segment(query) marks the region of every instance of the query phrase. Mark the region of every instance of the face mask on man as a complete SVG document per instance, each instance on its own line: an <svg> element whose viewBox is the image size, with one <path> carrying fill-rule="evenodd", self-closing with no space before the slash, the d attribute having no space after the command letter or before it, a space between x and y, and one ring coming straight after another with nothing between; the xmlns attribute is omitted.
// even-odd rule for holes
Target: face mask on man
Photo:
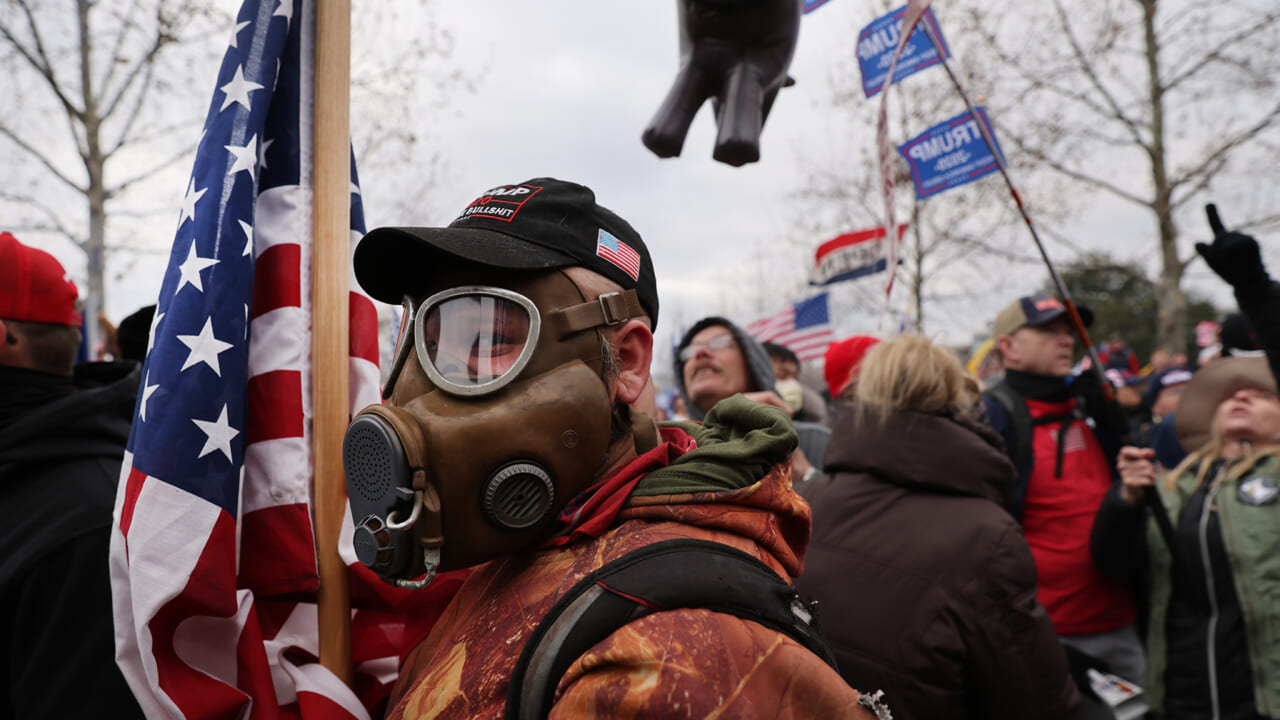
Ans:
<svg viewBox="0 0 1280 720"><path fill-rule="evenodd" d="M351 423L343 446L357 557L386 581L403 586L424 586L437 571L467 567L536 544L546 537L562 506L594 481L605 460L610 440L611 403L602 357L602 326L620 323L643 313L632 289L587 302L570 278L558 270L535 275L489 271L484 285L478 272L456 274L435 284L443 289L421 300L406 297L404 321L387 392L388 404L366 407Z"/></svg>

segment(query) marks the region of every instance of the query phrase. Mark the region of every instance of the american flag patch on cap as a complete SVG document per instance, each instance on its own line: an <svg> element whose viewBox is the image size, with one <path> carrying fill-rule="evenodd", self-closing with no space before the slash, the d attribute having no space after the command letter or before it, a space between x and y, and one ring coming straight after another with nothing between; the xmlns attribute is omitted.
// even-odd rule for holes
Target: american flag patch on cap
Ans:
<svg viewBox="0 0 1280 720"><path fill-rule="evenodd" d="M599 229L597 243L596 254L624 271L634 280L638 280L640 269L640 256L635 250L613 235L603 229Z"/></svg>

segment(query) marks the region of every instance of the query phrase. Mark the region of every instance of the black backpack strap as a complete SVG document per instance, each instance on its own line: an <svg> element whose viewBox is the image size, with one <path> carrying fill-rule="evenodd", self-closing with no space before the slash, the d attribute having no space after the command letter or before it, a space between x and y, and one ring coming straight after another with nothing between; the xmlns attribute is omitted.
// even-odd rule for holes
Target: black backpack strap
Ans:
<svg viewBox="0 0 1280 720"><path fill-rule="evenodd" d="M1014 517L1021 521L1023 504L1032 469L1033 456L1032 439L1032 418L1024 400L1007 382L1002 381L984 393L992 398L1004 409L1007 416L1007 430L1003 435L1006 441L1008 452L1018 475L1014 496Z"/></svg>
<svg viewBox="0 0 1280 720"><path fill-rule="evenodd" d="M664 541L643 547L601 567L582 579L552 607L528 640L511 676L504 717L508 720L543 719L549 715L557 684L572 662L621 627L653 612L683 608L705 609L747 619L791 637L835 668L837 664L829 647L813 627L810 612L793 587L757 558L721 543L690 539Z"/></svg>
<svg viewBox="0 0 1280 720"><path fill-rule="evenodd" d="M1012 441L1007 449L1020 476L1029 473L1032 452L1031 431L1032 420L1024 399L1006 382L1002 381L986 391L1005 409L1008 416L1008 436Z"/></svg>

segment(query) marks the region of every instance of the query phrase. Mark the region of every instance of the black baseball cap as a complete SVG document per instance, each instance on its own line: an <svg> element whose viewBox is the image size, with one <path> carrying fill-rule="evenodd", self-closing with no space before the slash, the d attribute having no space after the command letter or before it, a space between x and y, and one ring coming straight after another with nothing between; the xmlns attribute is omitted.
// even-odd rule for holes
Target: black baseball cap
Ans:
<svg viewBox="0 0 1280 720"><path fill-rule="evenodd" d="M638 299L656 328L659 305L651 256L639 234L625 220L597 203L593 191L582 185L546 177L490 188L476 198L445 228L413 227L382 227L368 232L354 251L353 266L358 283L376 300L398 305L406 294L419 295L429 278L423 270L450 256L497 268L537 270L576 266L591 270L637 293Z"/></svg>

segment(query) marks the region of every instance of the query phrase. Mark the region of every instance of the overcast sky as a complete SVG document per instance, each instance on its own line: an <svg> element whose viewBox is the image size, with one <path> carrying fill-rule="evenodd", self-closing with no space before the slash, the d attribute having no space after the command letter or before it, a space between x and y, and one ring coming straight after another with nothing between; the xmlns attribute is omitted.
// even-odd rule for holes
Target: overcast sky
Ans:
<svg viewBox="0 0 1280 720"><path fill-rule="evenodd" d="M580 0L487 0L483 3L443 0L431 4L437 21L454 35L453 61L480 80L474 92L453 94L448 112L416 119L442 155L441 185L407 217L396 201L418 197L420 189L398 178L393 188L382 189L368 171L362 172L368 225L444 224L485 188L548 175L592 186L601 202L629 220L646 240L654 259L662 306L657 346L670 345L670 334L707 314L726 313L742 323L754 319L760 308L781 309L785 301L759 285L758 248L786 235L803 210L793 201L815 159L838 165L838 149L859 142L872 143L873 127L841 127L826 107L833 59L849 54L858 30L881 12L869 2L834 0L803 19L799 45L790 72L797 84L781 92L763 131L761 161L738 169L711 160L715 129L709 104L696 117L680 158L661 160L644 148L639 137L666 93L677 67L676 2L585 3ZM1046 276L1040 267L1015 271L993 265L983 297L934 305L927 333L948 343L963 344L986 326L1004 302L1041 284ZM1067 228L1077 245L1107 248L1121 257L1153 262L1151 240L1155 227L1144 212L1100 199ZM156 298L164 258L139 261L123 281L112 277L108 316L117 319ZM867 311L832 318L839 336L884 327L879 313ZM416 30L410 25L365 32L354 43L394 43L399 34ZM862 296L883 286L884 275L858 281ZM352 125L386 108L353 106ZM1199 263L1192 274L1192 287L1213 287ZM1050 243L1049 254L1061 262L1070 258L1067 249ZM175 211L186 182L179 179L172 192ZM847 284L831 289L837 298L856 294ZM61 249L73 271L84 263ZM1183 228L1189 237L1208 233L1198 226ZM831 235L810 238L813 249ZM900 309L906 300L895 292L894 306ZM910 92L910 79L894 92ZM978 182L999 183L995 174ZM929 202L947 202L945 192ZM210 88L217 68L210 67Z"/></svg>

